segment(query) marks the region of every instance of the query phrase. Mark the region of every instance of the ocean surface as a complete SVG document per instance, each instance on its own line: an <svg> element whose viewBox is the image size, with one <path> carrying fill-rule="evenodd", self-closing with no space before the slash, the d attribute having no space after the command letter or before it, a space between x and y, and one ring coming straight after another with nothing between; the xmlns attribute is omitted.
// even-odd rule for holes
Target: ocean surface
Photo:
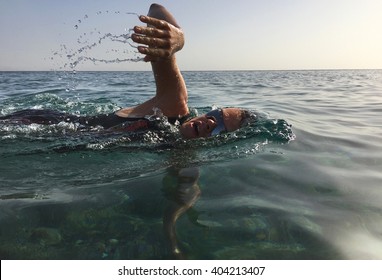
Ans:
<svg viewBox="0 0 382 280"><path fill-rule="evenodd" d="M78 132L76 124L40 125L20 125L0 123L0 259L310 259L382 259L382 70L319 71L183 72L189 92L189 105L194 112L203 113L214 107L242 107L257 113L260 120L235 132L210 138L185 141L177 138L177 127L166 126L163 133L145 132L138 140L130 135L103 133L99 131ZM0 116L24 109L52 109L75 114L88 115L111 112L123 107L133 106L150 98L156 92L151 72L53 72L0 72Z"/></svg>

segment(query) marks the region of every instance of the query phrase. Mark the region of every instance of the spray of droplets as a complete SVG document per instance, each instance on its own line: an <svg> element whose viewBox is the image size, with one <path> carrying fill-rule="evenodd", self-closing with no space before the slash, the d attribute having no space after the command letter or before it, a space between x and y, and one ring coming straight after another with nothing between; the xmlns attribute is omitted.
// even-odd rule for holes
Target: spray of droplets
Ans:
<svg viewBox="0 0 382 280"><path fill-rule="evenodd" d="M70 34L73 38L70 42L63 42L59 45L59 49L52 51L51 61L56 64L55 70L62 71L68 71L74 73L82 66L86 69L89 63L94 65L115 64L143 61L143 59L137 50L137 45L130 39L133 32L132 27L137 21L138 14L129 12L112 11L99 11L92 15L85 15L74 23L69 30ZM132 26L127 27L122 27L129 19Z"/></svg>

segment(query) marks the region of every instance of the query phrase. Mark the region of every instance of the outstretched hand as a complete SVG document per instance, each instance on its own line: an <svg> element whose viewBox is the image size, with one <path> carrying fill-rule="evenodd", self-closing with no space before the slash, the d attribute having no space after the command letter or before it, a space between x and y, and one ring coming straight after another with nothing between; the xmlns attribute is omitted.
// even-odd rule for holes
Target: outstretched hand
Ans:
<svg viewBox="0 0 382 280"><path fill-rule="evenodd" d="M132 34L132 40L137 43L145 45L147 46L139 46L138 51L143 54L146 55L144 59L146 62L151 61L157 61L163 59L168 59L172 57L175 53L183 48L184 44L184 35L181 29L176 27L168 22L151 17L147 16L140 16L139 18L142 22L147 24L147 27L139 26L134 26L134 34Z"/></svg>

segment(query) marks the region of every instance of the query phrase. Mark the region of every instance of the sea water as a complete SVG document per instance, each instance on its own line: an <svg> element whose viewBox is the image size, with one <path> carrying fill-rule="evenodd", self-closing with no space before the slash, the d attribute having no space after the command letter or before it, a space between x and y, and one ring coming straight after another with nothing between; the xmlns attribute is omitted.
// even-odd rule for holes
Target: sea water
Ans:
<svg viewBox="0 0 382 280"><path fill-rule="evenodd" d="M236 132L207 139L167 142L159 134L149 133L138 142L126 135L107 135L100 133L78 133L74 124L62 124L52 126L0 124L0 259L168 259L177 258L200 259L382 259L382 119L382 70L377 70L183 72L189 94L189 107L201 114L214 107L242 107L257 113L261 121ZM46 108L75 114L90 115L112 112L119 108L137 105L154 95L156 86L151 72L80 72L67 74L60 72L0 72L0 116L28 108Z"/></svg>

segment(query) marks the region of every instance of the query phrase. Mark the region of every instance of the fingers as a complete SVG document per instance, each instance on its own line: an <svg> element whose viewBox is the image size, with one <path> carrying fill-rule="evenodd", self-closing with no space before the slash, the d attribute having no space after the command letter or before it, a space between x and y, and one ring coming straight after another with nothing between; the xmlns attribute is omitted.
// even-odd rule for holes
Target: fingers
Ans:
<svg viewBox="0 0 382 280"><path fill-rule="evenodd" d="M169 43L168 40L161 39L159 38L143 36L135 34L133 34L131 38L136 43L146 45L150 47L157 48L165 48L169 47Z"/></svg>
<svg viewBox="0 0 382 280"><path fill-rule="evenodd" d="M165 21L157 19L152 17L146 16L141 15L139 18L141 21L142 22L160 29L168 29L169 27L169 23Z"/></svg>
<svg viewBox="0 0 382 280"><path fill-rule="evenodd" d="M149 27L135 26L134 29L135 34L132 35L132 40L137 43L147 45L151 47L168 47L168 40L163 40L171 37L169 29L164 30L159 28L168 26L168 23L157 19L144 16L139 17L147 20L142 21L146 23L155 23L154 27Z"/></svg>
<svg viewBox="0 0 382 280"><path fill-rule="evenodd" d="M165 21L150 17L146 16L139 16L140 20L148 25L144 27L142 26L134 26L134 33L131 37L134 42L146 46L139 46L138 51L143 54L146 55L144 59L146 62L151 61L156 61L162 59L167 59L171 57L175 52L181 49L184 43L183 34L180 30L169 23Z"/></svg>
<svg viewBox="0 0 382 280"><path fill-rule="evenodd" d="M147 36L161 38L165 38L169 36L169 31L165 30L157 29L158 28L146 27L136 26L135 25L134 30L135 33Z"/></svg>

